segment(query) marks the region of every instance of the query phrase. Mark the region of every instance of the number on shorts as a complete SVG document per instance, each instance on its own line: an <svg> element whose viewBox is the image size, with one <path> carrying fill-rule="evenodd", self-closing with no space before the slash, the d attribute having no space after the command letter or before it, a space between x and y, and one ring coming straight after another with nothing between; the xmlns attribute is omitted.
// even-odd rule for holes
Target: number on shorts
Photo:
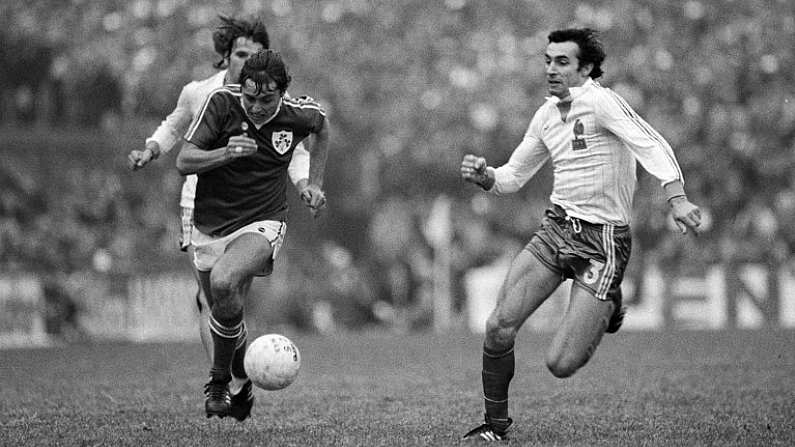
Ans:
<svg viewBox="0 0 795 447"><path fill-rule="evenodd" d="M604 263L591 259L590 264L587 268L583 276L583 281L587 284L594 284L598 280L605 265Z"/></svg>

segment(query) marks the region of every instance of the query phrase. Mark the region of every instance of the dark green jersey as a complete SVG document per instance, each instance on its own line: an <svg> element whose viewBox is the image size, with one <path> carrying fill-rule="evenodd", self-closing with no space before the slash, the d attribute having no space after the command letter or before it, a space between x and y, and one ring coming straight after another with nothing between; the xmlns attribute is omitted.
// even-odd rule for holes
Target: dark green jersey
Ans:
<svg viewBox="0 0 795 447"><path fill-rule="evenodd" d="M289 181L287 171L295 146L311 133L317 133L324 125L325 113L319 104L310 99L302 98L284 98L275 115L258 129L249 119L242 105L240 87L236 85L228 85L212 92L184 138L201 149L210 150L225 147L230 137L245 134L256 141L259 150L250 156L239 158L223 166L198 174L195 202L194 225L202 232L215 237L225 236L250 223L262 220L285 220L287 208L286 192Z"/></svg>

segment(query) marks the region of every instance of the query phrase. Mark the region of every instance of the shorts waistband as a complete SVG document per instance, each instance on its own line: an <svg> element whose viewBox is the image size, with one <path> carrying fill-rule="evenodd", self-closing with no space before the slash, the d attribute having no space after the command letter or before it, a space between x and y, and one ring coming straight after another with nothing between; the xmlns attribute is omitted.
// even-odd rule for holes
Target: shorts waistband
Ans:
<svg viewBox="0 0 795 447"><path fill-rule="evenodd" d="M601 231L605 227L612 228L614 233L621 233L629 231L629 225L620 225L604 224L592 223L582 219L570 216L567 213L561 206L554 204L551 210L555 216L557 218L564 221L570 222L572 226L576 231L578 227L587 228L597 231Z"/></svg>

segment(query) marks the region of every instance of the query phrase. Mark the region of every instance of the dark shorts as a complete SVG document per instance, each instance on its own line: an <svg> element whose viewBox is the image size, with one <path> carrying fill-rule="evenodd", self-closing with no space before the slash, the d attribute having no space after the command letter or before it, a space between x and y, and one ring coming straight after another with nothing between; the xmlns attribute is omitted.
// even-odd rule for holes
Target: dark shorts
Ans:
<svg viewBox="0 0 795 447"><path fill-rule="evenodd" d="M574 284L591 292L597 299L618 301L621 296L620 286L623 279L623 274L631 252L631 238L629 226L622 226L594 224L575 218L568 217L563 209L557 205L546 211L540 229L536 231L525 249L529 251L551 270L565 278L573 278Z"/></svg>

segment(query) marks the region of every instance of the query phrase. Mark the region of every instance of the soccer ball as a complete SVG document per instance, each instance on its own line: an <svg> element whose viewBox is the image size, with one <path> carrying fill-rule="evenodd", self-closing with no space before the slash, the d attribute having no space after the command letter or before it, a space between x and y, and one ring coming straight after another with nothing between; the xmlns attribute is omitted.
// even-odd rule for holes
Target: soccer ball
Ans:
<svg viewBox="0 0 795 447"><path fill-rule="evenodd" d="M259 337L252 342L247 349L244 361L244 367L248 376L256 386L266 390L280 390L291 384L297 377L301 363L301 358L299 350L291 340L281 334L268 334Z"/></svg>

